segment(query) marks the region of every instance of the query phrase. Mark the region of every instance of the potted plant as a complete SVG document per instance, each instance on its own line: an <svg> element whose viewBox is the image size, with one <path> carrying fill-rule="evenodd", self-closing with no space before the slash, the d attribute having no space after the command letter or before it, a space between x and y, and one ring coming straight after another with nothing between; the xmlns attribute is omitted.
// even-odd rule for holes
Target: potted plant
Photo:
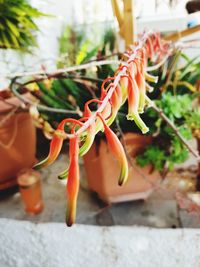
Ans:
<svg viewBox="0 0 200 267"><path fill-rule="evenodd" d="M130 159L130 167L133 163L135 174L129 166L129 173L133 173L136 178L133 182L124 186L125 192L118 186L116 182L119 171L116 162L113 158L112 154L109 154L107 146L101 135L98 137L96 141L100 140L100 145L91 145L94 140L91 133L82 131L80 137L80 145L84 143L85 145L81 146L80 153L81 157L85 153L84 148L89 153L84 156L84 158L86 169L91 167L93 165L92 170L88 170L89 184L90 188L98 193L102 199L108 202L113 202L133 199L142 198L146 198L155 186L159 177L158 172L152 174L152 170L155 169L163 170L166 161L161 157L157 163L153 166L152 161L149 160L147 168L138 170L138 166ZM73 110L63 110L66 114L71 112L73 114L73 118L64 120L60 125L53 115L55 125L58 124L58 129L53 133L54 138L51 142L51 148L49 156L40 164L37 167L48 165L53 162L58 155L63 142L62 138L74 136L74 134L63 133L64 130L67 131L74 130L69 124L78 123L77 127L81 127L83 124L80 119L81 112L84 113L84 120L92 115L101 103L107 90L112 89L112 78L108 78L103 84L104 84L101 89L100 100L96 97L93 101L89 102L80 97L80 91L77 96L76 94L80 89L83 94L82 89L76 87L79 85L81 79L94 81L98 83L98 75L94 78L85 76L84 77L71 72L75 70L83 68L86 76L87 72L85 71L86 65L91 67L91 64L89 63L83 66L74 67L60 71L51 74L47 74L48 78L46 81L41 81L47 79L40 76L38 78L21 85L28 88L29 86L36 96L38 96L42 102L49 101L48 105L51 106L54 102L54 112L56 108L58 108L57 112L61 106L55 106L62 103L58 100L58 96L62 93L65 100L65 104L75 105ZM130 108L125 101L120 110L113 110L109 117L109 110L105 111L108 117L104 126L106 130L106 124L112 124L112 128L116 133L121 131L130 132L130 130L135 133L132 135L128 134L120 140L127 142L128 144L127 148L125 149L127 154L131 154L134 156L143 150L144 152L144 145L152 145L152 134L156 132L154 127L149 126L156 124L157 128L161 123L155 115L146 113L141 116L150 129L150 136L144 138L144 136L138 135L137 124L143 132L147 132L147 127L140 119L137 114L135 119L137 123L131 122L126 122L126 115L130 109ZM176 59L176 53L173 53L173 58L168 55L168 44L165 44L165 49L164 50L167 54L169 59L163 69L155 74L160 76L158 86L163 88L167 81L171 81L171 77L176 75L174 70L172 74L166 73L166 69L172 69L171 65L174 65L174 59ZM167 100L168 94L168 89L165 94L158 90L154 91L155 96L150 95L152 98L157 99L162 102ZM146 79L152 83L146 85L148 90L152 90L151 84L157 80L156 76L146 74ZM112 170L111 165L113 165L116 172L113 176L114 181L111 184L111 190L103 188L105 185L109 185L108 180L112 178L113 171ZM153 105L153 110L163 118L161 107L163 106L157 102L157 106ZM65 170L58 176L62 179L68 177L68 170ZM179 97L177 101L185 103L187 97L183 95L183 99ZM78 110L76 100L80 101L80 104L86 101L86 104L81 106ZM158 41L160 37L156 35L156 37L151 37L150 42ZM147 95L145 97L145 104L152 104ZM95 185L94 172L99 174L96 185ZM179 85L183 85L188 87L188 83L180 81ZM78 149L77 144L69 144L74 148L71 150ZM128 84L126 80L126 77L122 77L124 83L127 83L124 87L127 88ZM150 45L146 45L148 53L151 52ZM142 186L135 186L139 179ZM112 98L110 104L115 103L116 99ZM173 120L172 114L169 112L167 115ZM60 86L61 83L68 81L64 86ZM170 126L177 132L177 129L171 124ZM180 147L182 150L182 142L178 147L180 153ZM86 84L84 84L84 90L88 90ZM142 164L142 159L138 158L138 162ZM190 89L194 88L190 83L189 85ZM158 64L155 69L159 68L160 64ZM77 158L72 159L77 163ZM136 67L138 67L140 63L136 63ZM166 77L170 77L170 79L166 81ZM35 83L34 87L29 83ZM45 100L45 96L51 97ZM42 109L43 107L39 105L38 108ZM158 149L154 154L157 156ZM91 147L89 152L87 146ZM95 64L99 64L102 62L96 62ZM121 80L120 86L123 88ZM169 120L167 117L167 122L169 125ZM103 176L103 181L99 178ZM99 169L100 165L104 168ZM117 115L117 119L114 123L114 121ZM98 123L100 123L98 117L97 119ZM71 73L66 74L69 70ZM103 175L102 172L108 173ZM121 68L120 66L116 74ZM165 79L161 79L164 75ZM94 95L90 90L90 94ZM187 100L191 103L191 99ZM45 113L49 113L47 109ZM45 118L43 114L43 122ZM162 153L158 153L158 155L162 155ZM151 70L155 68L150 67ZM161 97L163 93L163 99ZM154 49L159 49L158 47ZM101 152L103 156L100 155ZM92 159L89 155L93 157Z"/></svg>
<svg viewBox="0 0 200 267"><path fill-rule="evenodd" d="M4 190L16 185L16 174L23 168L31 167L35 160L35 147L36 141L35 128L31 117L29 114L28 110L20 100L12 94L9 88L0 91L0 159L1 163L0 174L0 191ZM4 0L0 2L0 48L6 50L11 49L15 51L28 52L32 47L37 45L35 33L38 29L33 19L44 15L36 9L31 6L26 0L15 1L11 0ZM30 94L25 94L24 97L30 98Z"/></svg>
<svg viewBox="0 0 200 267"><path fill-rule="evenodd" d="M86 102L83 109L81 118L74 117L63 119L58 125L56 131L54 131L50 147L50 151L48 157L35 166L36 169L50 164L58 157L65 138L69 138L69 158L70 160L69 167L58 176L61 178L68 178L67 185L67 203L68 207L67 222L69 226L74 222L76 210L76 204L79 185L79 179L78 156L84 156L90 149L98 132L104 131L110 149L119 164L120 168L118 183L120 186L127 182L129 175L129 167L126 157L126 153L115 132L108 126L112 125L118 113L120 113L120 108L128 104L128 108L126 118L141 130L144 135L149 129L140 116L146 106L153 105L154 109L158 109L149 98L146 93L146 89L151 90L152 88L149 83L145 84L145 80L149 82L156 82L158 78L146 72L146 70L158 69L162 65L171 54L173 45L171 46L160 38L159 34L144 34L138 44L124 54L124 59L119 66L112 77L108 77L102 84L99 98L96 97ZM37 83L45 79L41 74L33 80L26 83L23 83L21 87L30 85L31 82L36 82L37 88L33 90L37 93L45 91L47 93L42 97L49 96L48 101L57 100L58 95L52 89L52 85L58 79L66 79L66 72L84 69L93 65L89 63L81 66L68 68L53 73L47 74L47 88L43 85ZM154 62L155 66L151 67L147 67L148 60ZM67 98L72 106L74 98ZM16 86L13 86L13 91L17 94ZM103 62L96 62L95 65L101 65ZM38 104L38 108L44 108L44 107ZM75 79L80 79L80 76L76 76ZM164 62L161 65L160 60ZM72 91L70 95L76 92ZM79 100L78 96L75 100ZM159 62L156 65L155 61Z"/></svg>

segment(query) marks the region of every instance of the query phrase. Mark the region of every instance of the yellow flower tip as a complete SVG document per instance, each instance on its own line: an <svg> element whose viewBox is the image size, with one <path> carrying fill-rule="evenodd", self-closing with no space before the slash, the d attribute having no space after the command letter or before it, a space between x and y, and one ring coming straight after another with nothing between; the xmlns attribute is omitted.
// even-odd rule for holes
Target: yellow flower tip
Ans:
<svg viewBox="0 0 200 267"><path fill-rule="evenodd" d="M126 168L127 172L123 175L120 175L119 179L118 180L118 184L119 186L123 186L125 183L126 185L126 183L128 180L128 164L127 164Z"/></svg>
<svg viewBox="0 0 200 267"><path fill-rule="evenodd" d="M133 115L131 114L127 114L126 119L127 117L127 120L133 121L134 119Z"/></svg>
<svg viewBox="0 0 200 267"><path fill-rule="evenodd" d="M128 120L134 121L144 135L146 133L149 131L149 128L148 128L140 117L138 113L136 112L134 113L128 113L128 115L126 116Z"/></svg>
<svg viewBox="0 0 200 267"><path fill-rule="evenodd" d="M121 168L120 175L118 181L118 185L121 186L122 186L127 182L129 173L128 162L126 157L124 153L124 156L121 161Z"/></svg>
<svg viewBox="0 0 200 267"><path fill-rule="evenodd" d="M154 89L151 85L151 88L150 86L148 92L151 93L155 90Z"/></svg>
<svg viewBox="0 0 200 267"><path fill-rule="evenodd" d="M49 161L49 157L47 157L47 158L34 165L33 168L35 170L40 170L42 168L47 166L51 164L50 159Z"/></svg>
<svg viewBox="0 0 200 267"><path fill-rule="evenodd" d="M149 128L148 127L144 127L141 129L142 133L142 134L146 134L149 130Z"/></svg>
<svg viewBox="0 0 200 267"><path fill-rule="evenodd" d="M70 227L73 225L73 222L70 220L66 220L66 224L69 228Z"/></svg>
<svg viewBox="0 0 200 267"><path fill-rule="evenodd" d="M38 164L35 165L31 168L34 170L38 170L42 167Z"/></svg>
<svg viewBox="0 0 200 267"><path fill-rule="evenodd" d="M119 186L122 186L123 185L123 181L119 180L118 183Z"/></svg>
<svg viewBox="0 0 200 267"><path fill-rule="evenodd" d="M127 181L127 177L126 179L120 179L118 180L118 184L119 186L123 186Z"/></svg>
<svg viewBox="0 0 200 267"><path fill-rule="evenodd" d="M65 170L58 175L58 179L61 180L67 179L68 175L68 169Z"/></svg>
<svg viewBox="0 0 200 267"><path fill-rule="evenodd" d="M144 113L144 109L143 108L139 108L138 110L139 114L143 114Z"/></svg>
<svg viewBox="0 0 200 267"><path fill-rule="evenodd" d="M67 209L66 213L66 217L65 218L66 224L69 228L70 227L74 224L76 215L74 214L76 213L73 209L72 205L70 204L69 203Z"/></svg>

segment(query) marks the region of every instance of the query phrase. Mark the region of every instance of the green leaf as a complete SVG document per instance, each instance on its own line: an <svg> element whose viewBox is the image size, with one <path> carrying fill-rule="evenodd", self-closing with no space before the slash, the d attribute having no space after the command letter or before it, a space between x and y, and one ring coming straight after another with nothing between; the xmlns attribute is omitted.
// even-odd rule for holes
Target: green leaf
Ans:
<svg viewBox="0 0 200 267"><path fill-rule="evenodd" d="M17 37L19 37L20 33L19 34L19 30L10 20L6 19L6 21L5 19L6 23L13 34Z"/></svg>

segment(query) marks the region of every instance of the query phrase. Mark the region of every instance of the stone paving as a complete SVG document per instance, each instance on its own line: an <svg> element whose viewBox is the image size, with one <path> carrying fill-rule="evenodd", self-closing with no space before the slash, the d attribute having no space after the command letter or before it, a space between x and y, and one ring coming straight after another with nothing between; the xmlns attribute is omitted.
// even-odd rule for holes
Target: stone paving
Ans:
<svg viewBox="0 0 200 267"><path fill-rule="evenodd" d="M82 179L78 203L77 217L76 222L80 224L101 225L101 226L122 225L133 226L133 225L163 228L177 228L181 227L188 228L199 228L200 224L200 215L192 215L185 211L179 209L173 194L170 190L163 187L154 192L147 201L137 201L115 204L108 206L99 200L96 195L88 191L85 179ZM41 214L33 216L26 214L20 196L19 192L0 200L0 218L7 218L19 220L26 220L38 223L45 222L65 222L65 216L66 207L65 196L65 184L57 179L56 173L57 174L67 166L67 157L62 154L55 164L42 170L41 174L44 204L45 206L44 210ZM86 176L82 165L81 170L82 177Z"/></svg>

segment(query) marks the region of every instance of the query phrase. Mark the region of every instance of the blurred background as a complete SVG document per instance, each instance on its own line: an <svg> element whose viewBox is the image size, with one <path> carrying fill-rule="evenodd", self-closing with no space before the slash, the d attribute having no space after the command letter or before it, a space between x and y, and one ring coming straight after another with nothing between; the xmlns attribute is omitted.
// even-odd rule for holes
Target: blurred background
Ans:
<svg viewBox="0 0 200 267"><path fill-rule="evenodd" d="M97 243L108 258L118 261L120 253L127 253L127 257L122 258L121 265L110 264L106 265L99 260L99 266L132 266L132 251L138 261L135 267L176 266L198 266L199 261L190 262L190 253L186 252L189 246L199 260L199 249L192 249L199 246L199 237L183 246L181 258L176 252L175 258L169 256L175 248L179 248L183 238L177 229L177 240L170 229L179 228L200 228L200 166L199 162L200 138L200 1L172 0L92 0L0 0L0 267L27 266L67 266L68 258L63 241L73 250L84 251L83 244L88 242L93 254ZM150 33L145 46L148 55L146 73L142 73L145 89L144 113L138 115L149 132L143 136L136 122L127 120L128 106L127 99L107 122L122 144L128 159L129 180L123 187L119 187L117 181L120 171L117 162L110 151L103 132L99 131L88 153L79 159L81 177L75 230L69 233L65 226L66 206L66 192L69 158L69 141L65 140L60 154L52 165L39 170L32 170L33 165L47 157L51 140L60 133L55 130L64 118L80 119L83 115L85 103L91 99L100 99L102 82L108 77L113 77L116 70L127 58L126 50L131 54L144 32ZM161 238L163 251L166 251L168 244L167 238L172 237L168 253L164 253L165 262L157 251L148 258L149 250L160 247L160 232L156 232L157 228L168 229ZM84 266L90 256L86 253L83 261L68 266ZM134 230L130 243L131 250L126 250L126 244L129 240L129 230ZM108 231L113 231L111 226L128 226L124 229L116 227L116 238ZM81 135L81 145L86 143L88 132ZM140 264L142 252L146 253L146 264ZM93 113L99 106L93 102L90 108ZM146 235L145 229L153 229L152 236ZM77 237L63 238L65 234L70 237L70 233L76 233ZM71 129L67 123L64 130L68 133ZM89 266L96 266L94 261ZM52 252L52 246L57 253Z"/></svg>

